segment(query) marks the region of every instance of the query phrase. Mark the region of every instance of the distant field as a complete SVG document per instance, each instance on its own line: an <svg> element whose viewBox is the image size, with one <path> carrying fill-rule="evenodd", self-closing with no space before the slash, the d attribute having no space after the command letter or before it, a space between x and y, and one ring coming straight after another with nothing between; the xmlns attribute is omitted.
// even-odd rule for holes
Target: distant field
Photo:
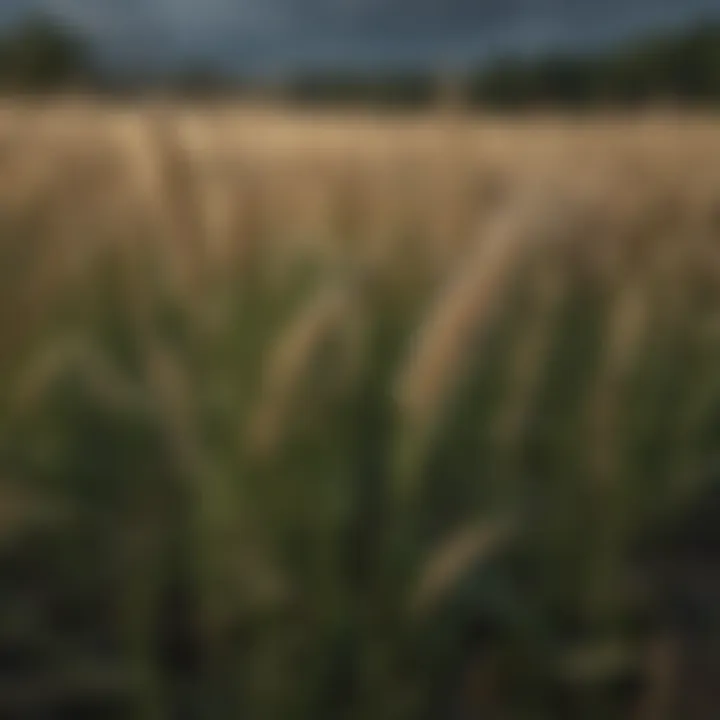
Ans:
<svg viewBox="0 0 720 720"><path fill-rule="evenodd" d="M707 532L689 556L701 568L677 579L682 562L665 550L659 566L648 559L662 537L716 490L720 440L720 125L714 117L669 115L521 118L305 113L285 109L6 103L0 106L0 579L0 717L275 718L450 718L608 718L705 720L720 660L713 583L720 561L711 551L715 517L701 522ZM689 641L685 612L707 604Z"/></svg>
<svg viewBox="0 0 720 720"><path fill-rule="evenodd" d="M179 165L189 175L199 213L211 224L215 243L234 236L233 224L248 215L280 232L316 242L334 234L339 215L352 213L357 233L370 240L401 234L409 227L431 251L451 256L455 245L465 246L500 199L530 194L573 195L582 203L607 207L603 220L639 208L670 195L671 204L712 202L720 171L720 131L714 118L665 115L585 117L574 120L541 116L515 119L438 116L322 114L225 107L209 109L155 105L106 107L80 103L42 107L6 104L0 108L0 141L5 171L0 186L0 201L12 209L41 191L48 199L58 194L53 209L71 223L79 204L84 224L92 213L98 222L115 222L116 214L134 218L162 200L164 164Z"/></svg>

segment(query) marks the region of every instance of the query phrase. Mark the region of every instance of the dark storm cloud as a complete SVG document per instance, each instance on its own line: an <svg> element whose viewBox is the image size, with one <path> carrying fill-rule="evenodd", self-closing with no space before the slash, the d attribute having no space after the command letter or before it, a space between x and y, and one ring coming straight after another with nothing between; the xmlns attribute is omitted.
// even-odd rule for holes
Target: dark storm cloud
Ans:
<svg viewBox="0 0 720 720"><path fill-rule="evenodd" d="M427 62L470 59L501 50L531 50L556 45L584 45L607 40L647 27L674 25L711 15L720 17L720 0L0 0L0 22L11 22L30 10L44 9L89 34L107 52L128 62L174 62L191 57L205 57L231 66L253 61L258 65L309 63Z"/></svg>

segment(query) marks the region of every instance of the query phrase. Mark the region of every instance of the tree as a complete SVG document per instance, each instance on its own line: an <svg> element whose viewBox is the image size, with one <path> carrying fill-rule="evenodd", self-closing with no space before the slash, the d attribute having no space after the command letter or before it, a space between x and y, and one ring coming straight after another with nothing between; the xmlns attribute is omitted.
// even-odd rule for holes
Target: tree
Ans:
<svg viewBox="0 0 720 720"><path fill-rule="evenodd" d="M6 87L23 90L54 90L91 79L94 73L90 49L84 40L67 27L44 16L34 16L15 28L0 41L0 82Z"/></svg>

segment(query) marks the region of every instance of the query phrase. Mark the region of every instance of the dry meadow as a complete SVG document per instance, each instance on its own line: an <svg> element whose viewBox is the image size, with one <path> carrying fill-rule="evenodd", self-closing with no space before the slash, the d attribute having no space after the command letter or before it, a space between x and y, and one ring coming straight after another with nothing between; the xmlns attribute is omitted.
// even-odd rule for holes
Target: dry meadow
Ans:
<svg viewBox="0 0 720 720"><path fill-rule="evenodd" d="M720 423L720 126L715 118L651 113L635 116L472 118L448 111L426 116L313 113L287 109L7 102L0 108L0 716L9 718L621 718L647 720L711 718L720 654L717 626L720 511L700 520L692 514L716 496Z"/></svg>

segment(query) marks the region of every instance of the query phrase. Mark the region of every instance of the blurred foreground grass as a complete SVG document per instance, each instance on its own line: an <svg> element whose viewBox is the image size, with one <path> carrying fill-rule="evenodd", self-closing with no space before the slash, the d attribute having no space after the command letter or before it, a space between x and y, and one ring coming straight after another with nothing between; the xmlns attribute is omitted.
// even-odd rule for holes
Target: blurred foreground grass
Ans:
<svg viewBox="0 0 720 720"><path fill-rule="evenodd" d="M720 422L720 132L709 120L600 121L576 126L544 120L517 126L481 125L451 118L429 122L296 118L88 108L24 109L5 107L0 125L0 274L0 716L10 718L635 718L709 717L700 686L688 691L683 668L692 661L716 669L714 638L712 524L689 559L701 568L677 585L669 550L650 563L661 536L713 493ZM685 633L687 617L707 643L700 661Z"/></svg>

